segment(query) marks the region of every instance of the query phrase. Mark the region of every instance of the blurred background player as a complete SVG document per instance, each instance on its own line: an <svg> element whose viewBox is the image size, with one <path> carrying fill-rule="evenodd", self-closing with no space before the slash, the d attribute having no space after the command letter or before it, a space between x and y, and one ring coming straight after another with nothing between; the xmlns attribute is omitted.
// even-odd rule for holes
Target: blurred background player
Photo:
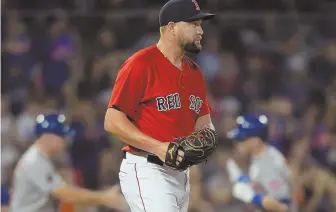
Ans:
<svg viewBox="0 0 336 212"><path fill-rule="evenodd" d="M260 116L246 115L237 117L237 127L228 133L228 137L235 141L234 145L237 150L237 154L241 154L249 156L251 161L249 167L248 174L244 174L241 168L240 169L233 159L229 159L227 162L227 169L231 180L233 184L232 193L234 197L246 203L251 204L270 211L287 211L291 203L291 195L290 174L289 169L286 164L286 161L282 154L276 149L266 143L268 138L268 120L266 116L262 115Z"/></svg>
<svg viewBox="0 0 336 212"><path fill-rule="evenodd" d="M74 203L92 205L102 205L120 210L123 210L125 205L117 185L105 191L91 191L84 189L78 188L68 185L56 171L53 164L53 160L58 158L66 149L71 136L74 132L71 131L69 126L65 123L66 119L64 115L60 114L51 114L49 115L41 115L37 116L35 130L37 139L33 145L23 154L16 167L14 173L14 179L12 195L10 206L10 211L17 212L54 212L58 210L56 199Z"/></svg>

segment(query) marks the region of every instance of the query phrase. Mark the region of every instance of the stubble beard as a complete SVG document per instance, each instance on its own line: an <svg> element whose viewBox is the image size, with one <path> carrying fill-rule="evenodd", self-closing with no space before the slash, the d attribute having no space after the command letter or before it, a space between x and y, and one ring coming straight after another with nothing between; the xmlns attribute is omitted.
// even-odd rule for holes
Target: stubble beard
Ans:
<svg viewBox="0 0 336 212"><path fill-rule="evenodd" d="M186 43L181 42L181 45L185 51L191 53L196 54L200 53L202 48L201 44L196 44L196 41L192 42Z"/></svg>

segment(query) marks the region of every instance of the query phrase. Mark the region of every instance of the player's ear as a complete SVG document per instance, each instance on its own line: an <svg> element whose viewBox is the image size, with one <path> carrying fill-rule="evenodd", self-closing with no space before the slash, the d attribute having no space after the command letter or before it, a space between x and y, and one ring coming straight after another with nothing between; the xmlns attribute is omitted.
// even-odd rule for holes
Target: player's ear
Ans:
<svg viewBox="0 0 336 212"><path fill-rule="evenodd" d="M175 36L175 28L176 24L173 22L169 22L167 26L167 30L168 30L173 34L171 35Z"/></svg>

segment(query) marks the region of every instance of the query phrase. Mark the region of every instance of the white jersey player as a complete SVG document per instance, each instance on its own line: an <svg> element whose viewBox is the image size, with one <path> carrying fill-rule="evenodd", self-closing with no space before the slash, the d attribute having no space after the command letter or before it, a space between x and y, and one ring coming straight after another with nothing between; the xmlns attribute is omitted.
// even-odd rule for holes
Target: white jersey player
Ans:
<svg viewBox="0 0 336 212"><path fill-rule="evenodd" d="M244 116L238 116L237 121L238 127L228 133L228 137L233 140L239 154L247 154L251 159L248 174L244 174L232 158L227 161L227 169L233 184L232 194L236 198L246 203L256 205L260 210L279 211L289 211L291 203L291 187L290 172L285 159L281 153L275 148L265 143L268 136L268 120L266 116L257 116L248 115Z"/></svg>
<svg viewBox="0 0 336 212"><path fill-rule="evenodd" d="M14 176L13 191L10 203L10 212L56 212L58 209L56 200L59 199L68 202L76 204L103 205L108 207L122 210L125 206L124 200L117 185L105 191L99 191L95 192L84 189L74 187L69 185L64 182L60 175L58 175L53 165L52 160L54 158L66 148L66 138L70 133L69 126L65 124L65 116L60 114L51 114L46 116L42 115L38 115L35 130L37 138L36 142L22 155L15 169Z"/></svg>

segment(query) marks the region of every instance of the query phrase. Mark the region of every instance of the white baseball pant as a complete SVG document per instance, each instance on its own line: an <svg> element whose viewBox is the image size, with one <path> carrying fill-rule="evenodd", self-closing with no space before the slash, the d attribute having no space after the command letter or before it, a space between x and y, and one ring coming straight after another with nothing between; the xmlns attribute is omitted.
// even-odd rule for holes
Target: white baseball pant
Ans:
<svg viewBox="0 0 336 212"><path fill-rule="evenodd" d="M132 212L187 212L188 208L190 188L189 181L189 171L180 171L174 170L165 166L162 166L148 162L146 156L140 156L129 153L126 153L126 158L124 158L121 164L119 175L121 190Z"/></svg>

